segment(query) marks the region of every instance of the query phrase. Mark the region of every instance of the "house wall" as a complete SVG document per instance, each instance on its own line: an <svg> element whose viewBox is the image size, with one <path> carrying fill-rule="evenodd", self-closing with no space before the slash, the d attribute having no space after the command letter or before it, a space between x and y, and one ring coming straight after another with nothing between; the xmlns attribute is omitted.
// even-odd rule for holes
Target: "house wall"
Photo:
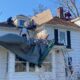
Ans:
<svg viewBox="0 0 80 80"><path fill-rule="evenodd" d="M33 72L35 73L29 72L15 72L15 55L9 51L9 59L8 64L9 62L8 67L8 72L7 79L2 79L5 80L27 80L25 79L32 80L38 80L43 77L44 79L44 75L45 77L47 76L48 78L46 79L51 78L53 78L53 80L56 80L54 79L59 80L66 80L65 77L65 71L64 60L61 50L60 53L56 53L54 49L52 51L53 59L52 63L53 67L52 65L53 68L51 74L50 72L43 74L45 73ZM80 50L79 46L80 46L79 42L80 44L80 37L79 39L80 33L80 32L76 31L71 31L71 40L72 44L71 42L72 48L72 50L73 51L69 52L70 57L71 55L73 59L73 66L75 71L79 71L80 65L80 56L79 54ZM5 77L6 68L6 64L3 64L6 63L7 59L6 61L7 58L6 51L3 52L2 48L0 51L0 63L1 64L0 67L1 67L0 70L0 78L5 78L6 76ZM46 29L47 33L48 31L49 37L48 39L54 39L54 28L50 27L48 28L47 26ZM0 30L0 36L1 36L8 33L13 33L20 34L16 31L8 30L7 31L3 30ZM2 62L3 60L3 63L1 63ZM2 49L2 53L1 51ZM41 75L42 77L40 77ZM2 66L3 65L5 66ZM4 74L1 74L2 73Z"/></svg>
<svg viewBox="0 0 80 80"><path fill-rule="evenodd" d="M49 80L48 78L50 78L55 75L52 75L51 71L50 73L45 73L37 71L33 72L15 72L15 55L13 53L9 52L9 64L8 69L9 67L8 75L9 73L8 78L8 80L27 80L25 79L32 80L44 80L42 79L47 78Z"/></svg>
<svg viewBox="0 0 80 80"><path fill-rule="evenodd" d="M64 31L70 30L71 34L71 45L72 49L69 51L68 52L69 56L73 57L72 58L72 64L74 69L74 73L75 72L79 71L79 74L80 72L79 70L80 70L80 32L76 30L69 29L65 28L62 28ZM49 27L46 28L46 29L49 33L50 34L49 39L54 39L54 26L53 28ZM60 30L61 28L57 28ZM59 60L60 60L60 59L59 58Z"/></svg>
<svg viewBox="0 0 80 80"><path fill-rule="evenodd" d="M71 31L71 40L72 50L69 54L71 57L72 55L72 61L73 59L72 63L73 61L73 67L75 72L80 70L80 39L79 35L80 37L80 32L76 31Z"/></svg>
<svg viewBox="0 0 80 80"><path fill-rule="evenodd" d="M7 80L7 50L3 48L0 46L0 80Z"/></svg>
<svg viewBox="0 0 80 80"><path fill-rule="evenodd" d="M54 49L51 51L52 55L52 72L38 72L40 71L32 72L15 72L15 55L10 52L9 57L9 72L8 79L11 80L27 80L25 79L32 80L45 80L43 79L47 78L47 80L51 80L49 79L56 80L54 79L59 80L65 80L65 69L63 57L61 50L59 54L56 54L55 50ZM50 28L46 27L46 30L49 35L48 39L54 39L54 28L50 27L48 27Z"/></svg>
<svg viewBox="0 0 80 80"><path fill-rule="evenodd" d="M65 66L64 57L62 51L60 49L59 53L54 54L56 55L55 61L56 59L56 80L66 80L65 71Z"/></svg>
<svg viewBox="0 0 80 80"><path fill-rule="evenodd" d="M71 47L73 48L70 51L68 51L69 56L72 57L72 66L73 66L73 70L74 72L73 72L73 77L76 77L79 72L79 76L80 76L80 37L79 36L80 36L80 32L76 30L72 30L72 29L70 29L71 32ZM64 73L65 66L64 66L64 59L60 57L62 57L61 51L60 54L56 54L56 61L55 61L57 65L56 67L56 75L58 75L56 77L58 77L56 79L59 78L58 80L62 77L62 78L65 78L65 73ZM52 28L51 27L46 27L46 29L49 32L50 36L49 36L49 39L54 39L54 27ZM63 28L64 31L70 30L68 29ZM58 29L61 29L61 28L58 28ZM64 77L61 76L64 76ZM62 61L60 62L60 61ZM61 65L62 64L62 66ZM61 60L62 59L62 60ZM63 68L63 69L62 68ZM62 70L61 70L62 69ZM62 80L62 79L61 79ZM64 79L63 80L64 80Z"/></svg>
<svg viewBox="0 0 80 80"><path fill-rule="evenodd" d="M8 66L8 50L4 48L1 46L0 47L0 80L8 80L8 68L7 70ZM9 33L16 33L17 35L17 32L13 30L6 30L6 31L2 29L0 29L0 36L2 36Z"/></svg>
<svg viewBox="0 0 80 80"><path fill-rule="evenodd" d="M52 55L52 72L42 72L39 70L40 71L30 72L15 72L15 55L13 53L9 52L9 64L8 69L9 67L8 76L8 80L27 80L25 79L32 80L56 80L54 79L59 80L65 80L65 75L64 66L65 68L64 64L63 57L62 55L61 57L62 53L61 51L59 54L56 54L54 49L51 51Z"/></svg>
<svg viewBox="0 0 80 80"><path fill-rule="evenodd" d="M50 40L54 39L54 28L52 27L45 27L44 30L45 28L49 36L48 37L49 41Z"/></svg>

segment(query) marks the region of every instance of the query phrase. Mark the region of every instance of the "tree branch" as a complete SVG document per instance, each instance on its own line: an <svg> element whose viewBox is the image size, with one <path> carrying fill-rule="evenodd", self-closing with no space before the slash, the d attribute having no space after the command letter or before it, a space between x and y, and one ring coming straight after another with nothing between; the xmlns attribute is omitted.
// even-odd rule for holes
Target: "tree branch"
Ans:
<svg viewBox="0 0 80 80"><path fill-rule="evenodd" d="M77 7L75 1L70 0L71 3L76 11L77 17L79 17L79 12Z"/></svg>

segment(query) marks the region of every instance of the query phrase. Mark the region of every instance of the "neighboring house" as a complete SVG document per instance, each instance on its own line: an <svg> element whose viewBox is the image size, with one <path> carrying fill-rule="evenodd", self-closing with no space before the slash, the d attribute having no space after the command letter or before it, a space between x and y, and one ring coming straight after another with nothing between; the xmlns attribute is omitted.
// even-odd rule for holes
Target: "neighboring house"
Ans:
<svg viewBox="0 0 80 80"><path fill-rule="evenodd" d="M41 68L37 67L39 66L31 65L30 63L23 60L21 60L13 53L7 49L3 48L5 47L0 46L0 80L65 80L69 77L70 77L73 71L74 74L74 69L76 72L76 69L80 66L79 64L77 68L76 66L78 63L79 56L76 55L79 55L80 50L79 46L80 48L80 28L76 25L73 23L69 21L64 20L57 17L52 17L54 18L50 20L39 26L36 27L38 28L34 31L31 31L30 34L36 38L37 34L41 32L41 31L48 34L49 35L48 38L49 40L53 40L54 42L54 46L44 61ZM20 28L18 28L14 25L7 24L7 22L2 22L4 23L0 23L0 36L2 36L9 33L20 35ZM20 21L24 19L21 18L18 19L20 20L16 19L15 20L20 23L17 25L21 26L19 25L21 24L22 27L22 22Z"/></svg>
<svg viewBox="0 0 80 80"><path fill-rule="evenodd" d="M73 22L77 25L80 26L80 17L76 18L70 21Z"/></svg>

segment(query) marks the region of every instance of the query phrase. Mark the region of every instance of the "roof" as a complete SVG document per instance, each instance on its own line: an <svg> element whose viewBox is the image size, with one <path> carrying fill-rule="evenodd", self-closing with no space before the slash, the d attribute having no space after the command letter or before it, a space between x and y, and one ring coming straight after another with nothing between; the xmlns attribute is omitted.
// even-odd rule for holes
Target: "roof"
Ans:
<svg viewBox="0 0 80 80"><path fill-rule="evenodd" d="M13 24L9 24L6 22L0 22L0 27L17 27Z"/></svg>
<svg viewBox="0 0 80 80"><path fill-rule="evenodd" d="M45 23L47 24L58 25L62 25L71 27L78 28L80 29L80 27L75 24L73 23L75 22L71 22L69 19L68 21L65 19L61 19L57 17L52 17L54 18L49 21Z"/></svg>
<svg viewBox="0 0 80 80"><path fill-rule="evenodd" d="M71 20L71 22L75 22L80 20L80 17L78 17L76 18Z"/></svg>
<svg viewBox="0 0 80 80"><path fill-rule="evenodd" d="M80 31L80 27L77 25L73 23L75 22L68 21L64 19L61 19L57 17L53 17L52 19L48 21L43 23L44 24L59 25L61 25L62 27L62 25L66 27L64 28L67 28L76 29ZM11 29L11 27L15 28L17 27L13 24L9 24L6 22L0 22L0 27L4 27L9 28L10 27ZM41 25L42 25L42 24L41 23Z"/></svg>
<svg viewBox="0 0 80 80"><path fill-rule="evenodd" d="M53 18L53 17L50 10L48 9L38 14L37 15L32 17L32 18L35 22L36 23L38 24L36 25L40 25L47 22ZM7 21L3 22L0 22L0 27L7 27L11 26L12 27L17 27L15 25L9 24L8 25ZM16 18L20 18L23 19L20 17L23 17L27 19L29 19L29 17L22 14L18 15L16 15L16 16L13 20L15 21Z"/></svg>

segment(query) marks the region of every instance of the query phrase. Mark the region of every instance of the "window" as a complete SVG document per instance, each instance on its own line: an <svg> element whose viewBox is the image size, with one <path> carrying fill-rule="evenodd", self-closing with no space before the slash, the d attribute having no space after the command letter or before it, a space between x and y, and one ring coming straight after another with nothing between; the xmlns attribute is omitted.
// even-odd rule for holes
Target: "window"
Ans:
<svg viewBox="0 0 80 80"><path fill-rule="evenodd" d="M24 22L26 21L23 20L19 20L19 26L22 27L24 26Z"/></svg>
<svg viewBox="0 0 80 80"><path fill-rule="evenodd" d="M52 72L52 60L51 56L52 57L50 52L44 61L42 65L41 70L44 72Z"/></svg>
<svg viewBox="0 0 80 80"><path fill-rule="evenodd" d="M29 63L29 72L35 72L35 65L31 63Z"/></svg>
<svg viewBox="0 0 80 80"><path fill-rule="evenodd" d="M33 72L37 71L48 72L52 72L52 60L51 56L52 58L51 54L52 53L48 54L48 55L44 61L41 68L40 68L36 66L34 66L36 65L31 63L24 61L26 60L20 59L20 58L16 56L15 59L15 72Z"/></svg>
<svg viewBox="0 0 80 80"><path fill-rule="evenodd" d="M15 72L29 72L27 71L32 72L36 71L35 70L35 65L31 63L29 63L22 59L16 56L15 59Z"/></svg>
<svg viewBox="0 0 80 80"><path fill-rule="evenodd" d="M64 31L59 31L59 43L67 45L66 44L66 39L67 41L66 36L66 32Z"/></svg>
<svg viewBox="0 0 80 80"><path fill-rule="evenodd" d="M26 71L26 61L25 61L21 59L17 56L16 55L15 62L15 72L22 72Z"/></svg>

